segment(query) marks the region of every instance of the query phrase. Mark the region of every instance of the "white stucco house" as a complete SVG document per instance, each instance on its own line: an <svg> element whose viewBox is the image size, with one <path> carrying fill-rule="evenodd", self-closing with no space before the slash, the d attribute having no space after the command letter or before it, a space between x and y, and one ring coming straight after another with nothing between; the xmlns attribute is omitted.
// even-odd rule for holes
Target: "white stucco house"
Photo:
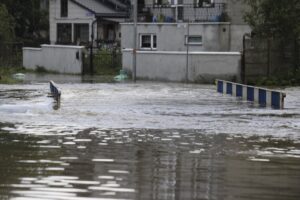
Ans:
<svg viewBox="0 0 300 200"><path fill-rule="evenodd" d="M245 5L242 0L138 0L139 4L138 21L138 47L140 50L165 51L184 51L189 43L189 47L191 51L240 51L242 47L242 38L244 34L251 31L249 26L243 21L243 12ZM132 34L133 26L132 22L121 23L121 31L123 36L122 41L122 48L132 48L133 40Z"/></svg>
<svg viewBox="0 0 300 200"><path fill-rule="evenodd" d="M92 41L91 40L92 30L94 30L94 39L98 42L115 42L120 40L120 22L124 22L128 17L128 8L129 1L125 0L49 0L49 12L50 34L50 44L86 44Z"/></svg>
<svg viewBox="0 0 300 200"><path fill-rule="evenodd" d="M246 7L242 0L138 0L138 11L137 38L133 38L134 24L131 22L121 23L121 33L122 31L121 45L123 53L123 68L130 72L134 71L133 65L133 53L136 52L136 74L137 78L174 81L211 82L216 78L224 78L230 80L235 80L239 79L240 73L240 65L243 35L251 31L250 27L243 21L243 11ZM134 40L136 40L137 48L133 51Z"/></svg>

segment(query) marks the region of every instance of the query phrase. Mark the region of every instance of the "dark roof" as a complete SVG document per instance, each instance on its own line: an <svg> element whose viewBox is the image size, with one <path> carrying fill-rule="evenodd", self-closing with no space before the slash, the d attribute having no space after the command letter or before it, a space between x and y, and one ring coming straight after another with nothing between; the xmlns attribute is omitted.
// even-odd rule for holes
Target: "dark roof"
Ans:
<svg viewBox="0 0 300 200"><path fill-rule="evenodd" d="M101 3L117 10L122 10L124 11L128 9L130 5L130 1L124 0L126 1L122 0L96 0Z"/></svg>
<svg viewBox="0 0 300 200"><path fill-rule="evenodd" d="M130 0L82 0L70 0L79 6L89 11L94 14L98 17L102 17L119 18L127 18L129 15L129 10ZM98 7L94 5L98 3L107 8L103 10L103 7L100 6ZM122 2L129 2L129 5L126 5Z"/></svg>
<svg viewBox="0 0 300 200"><path fill-rule="evenodd" d="M73 2L83 8L90 11L91 12L96 14L105 13L116 13L123 12L121 13L127 12L129 11L130 5L130 1L128 0L70 0ZM123 3L126 2L127 2L127 4Z"/></svg>

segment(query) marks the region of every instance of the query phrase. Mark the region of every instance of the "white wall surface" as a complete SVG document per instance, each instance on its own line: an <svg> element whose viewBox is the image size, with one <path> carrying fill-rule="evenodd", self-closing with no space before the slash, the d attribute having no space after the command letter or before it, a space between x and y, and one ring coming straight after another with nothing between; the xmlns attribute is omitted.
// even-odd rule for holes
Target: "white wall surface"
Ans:
<svg viewBox="0 0 300 200"><path fill-rule="evenodd" d="M23 66L27 69L36 69L36 66L41 66L42 53L42 49L40 48L23 48Z"/></svg>
<svg viewBox="0 0 300 200"><path fill-rule="evenodd" d="M77 23L85 23L89 24L90 29L89 30L89 35L91 35L91 25L95 18L94 14L93 14L89 11L79 6L71 1L69 1L68 6L68 17L61 17L60 14L60 0L51 0L49 3L49 16L50 36L50 43L54 45L57 41L57 23L68 23L72 24L72 42L75 42L73 37L74 31L74 24ZM97 31L94 33L97 34ZM95 36L96 39L96 35Z"/></svg>
<svg viewBox="0 0 300 200"><path fill-rule="evenodd" d="M55 71L60 73L73 74L81 74L83 65L82 59L82 54L84 47L80 46L76 46L54 45L41 45L41 48L23 48L23 66L28 69L34 69L38 66L44 67L47 70ZM78 54L80 58L76 59L76 54Z"/></svg>
<svg viewBox="0 0 300 200"><path fill-rule="evenodd" d="M188 30L187 23L138 23L137 30L138 36L141 34L157 34L157 51L185 51L187 47L186 46L185 36L188 34ZM230 23L223 23L206 22L202 23L189 23L189 35L201 35L203 44L199 45L189 45L190 51L229 51L230 49L229 36L230 38ZM121 23L121 30L122 34L121 41L121 48L133 48L133 23ZM138 41L139 46L140 41Z"/></svg>
<svg viewBox="0 0 300 200"><path fill-rule="evenodd" d="M186 59L187 57L186 52L162 51L137 51L137 78L153 80L184 82L186 79L186 74L188 71L188 79L190 82L211 83L217 78L220 78L228 80L240 80L240 64L241 54L238 52L191 52L189 55L188 69L186 66ZM132 50L126 48L123 52L123 68L130 72L132 71Z"/></svg>

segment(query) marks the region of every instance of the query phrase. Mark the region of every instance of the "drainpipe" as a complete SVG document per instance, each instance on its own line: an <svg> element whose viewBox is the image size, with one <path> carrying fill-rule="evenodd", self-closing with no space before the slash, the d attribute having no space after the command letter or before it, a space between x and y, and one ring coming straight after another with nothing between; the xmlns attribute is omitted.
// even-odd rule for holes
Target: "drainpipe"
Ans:
<svg viewBox="0 0 300 200"><path fill-rule="evenodd" d="M93 60L93 49L94 33L94 25L97 21L97 19L93 21L92 24L91 31L92 29L91 33L92 31L91 35L91 39L90 52L90 75L93 75L94 71Z"/></svg>

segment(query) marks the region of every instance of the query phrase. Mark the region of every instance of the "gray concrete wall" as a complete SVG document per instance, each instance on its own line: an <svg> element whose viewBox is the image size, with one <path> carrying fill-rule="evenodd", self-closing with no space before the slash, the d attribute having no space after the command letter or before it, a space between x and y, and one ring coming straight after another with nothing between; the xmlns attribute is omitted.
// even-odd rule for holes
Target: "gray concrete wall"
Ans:
<svg viewBox="0 0 300 200"><path fill-rule="evenodd" d="M186 34L187 35L187 23L138 23L138 35L145 33L152 33L157 35L157 51L182 51L186 50L185 39ZM230 49L229 37L230 37L230 23L215 23L189 23L189 35L202 35L203 43L202 45L189 45L190 51L229 51ZM133 48L133 23L122 23L121 26L122 37L121 40L121 48ZM140 41L138 41L138 45L140 45Z"/></svg>
<svg viewBox="0 0 300 200"><path fill-rule="evenodd" d="M226 0L226 8L225 10L229 18L229 22L234 25L245 25L248 24L244 21L243 16L246 10L249 9L244 0Z"/></svg>
<svg viewBox="0 0 300 200"><path fill-rule="evenodd" d="M234 24L230 26L230 51L242 51L243 47L243 42L242 44L243 39L243 35L246 33L251 33L251 29L250 26L246 25L234 25Z"/></svg>
<svg viewBox="0 0 300 200"><path fill-rule="evenodd" d="M137 51L137 78L143 79L167 81L182 82L186 81L186 75L188 72L188 79L190 82L207 83L212 83L216 78L228 80L240 80L240 66L241 54L238 52L191 52L189 55L189 63L187 68L186 61L187 56L186 52L148 51ZM123 52L123 69L132 72L132 50L126 48Z"/></svg>
<svg viewBox="0 0 300 200"><path fill-rule="evenodd" d="M81 74L83 65L82 59L82 53L85 47L79 46L74 46L52 45L41 45L41 48L23 48L23 66L27 69L34 69L38 66L44 67L46 70L55 71L60 73L71 74ZM78 58L77 59L76 54L78 54Z"/></svg>

